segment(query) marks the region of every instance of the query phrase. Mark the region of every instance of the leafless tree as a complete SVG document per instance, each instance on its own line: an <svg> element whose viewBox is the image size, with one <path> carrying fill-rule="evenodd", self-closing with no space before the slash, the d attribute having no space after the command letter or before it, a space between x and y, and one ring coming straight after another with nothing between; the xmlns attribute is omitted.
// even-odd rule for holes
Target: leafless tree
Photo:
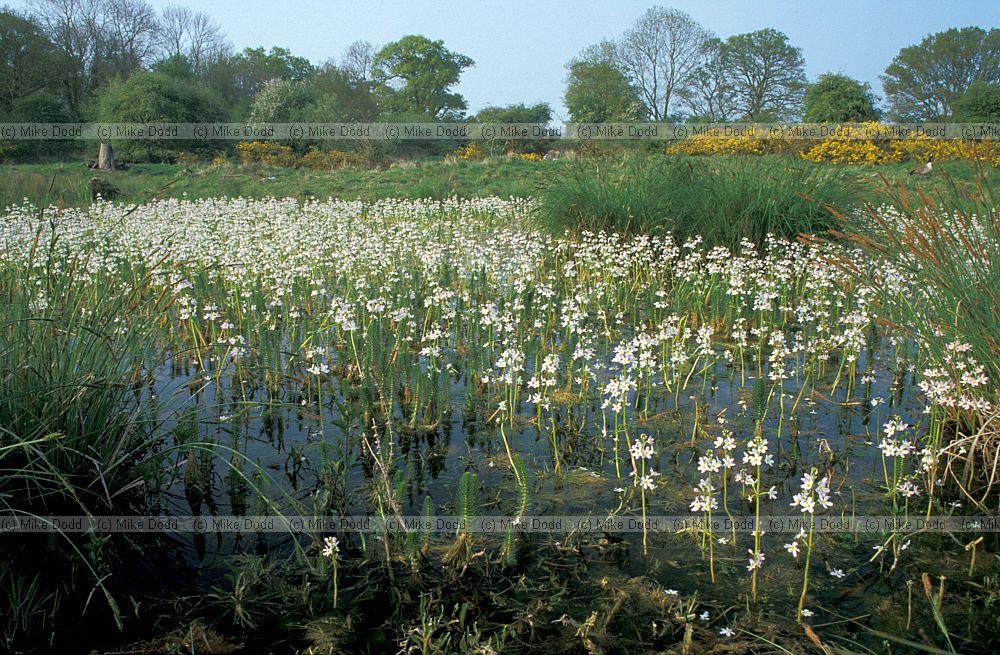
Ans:
<svg viewBox="0 0 1000 655"><path fill-rule="evenodd" d="M231 47L220 27L204 12L194 12L189 8L181 6L168 6L162 11L160 22L159 45L161 58L168 58L178 56L185 56L195 72L201 72L208 64L231 51Z"/></svg>
<svg viewBox="0 0 1000 655"><path fill-rule="evenodd" d="M155 54L159 31L159 25L155 11L145 0L30 0L31 15L43 28L49 37L75 64L78 74L70 76L66 95L72 109L78 113L89 93L98 85L112 75L128 73L149 63Z"/></svg>
<svg viewBox="0 0 1000 655"><path fill-rule="evenodd" d="M127 74L151 62L155 56L159 34L159 22L155 10L144 0L104 0L101 4L103 21L99 33L105 61L113 73Z"/></svg>
<svg viewBox="0 0 1000 655"><path fill-rule="evenodd" d="M735 93L730 70L726 62L723 42L716 38L710 38L703 44L703 61L691 76L689 85L680 93L691 112L696 116L709 119L714 122L726 122L732 120L736 114Z"/></svg>
<svg viewBox="0 0 1000 655"><path fill-rule="evenodd" d="M615 44L615 58L638 90L653 120L664 120L669 116L677 99L690 85L692 75L702 61L704 53L703 44L712 35L688 14L674 9L652 7Z"/></svg>
<svg viewBox="0 0 1000 655"><path fill-rule="evenodd" d="M32 17L38 22L55 45L63 51L75 69L66 79L66 97L72 111L78 114L91 87L93 78L93 68L99 47L100 0L32 0L29 5Z"/></svg>
<svg viewBox="0 0 1000 655"><path fill-rule="evenodd" d="M372 77L372 65L376 49L370 42L363 40L359 40L352 43L346 48L342 58L342 62L341 66L355 81L369 81Z"/></svg>

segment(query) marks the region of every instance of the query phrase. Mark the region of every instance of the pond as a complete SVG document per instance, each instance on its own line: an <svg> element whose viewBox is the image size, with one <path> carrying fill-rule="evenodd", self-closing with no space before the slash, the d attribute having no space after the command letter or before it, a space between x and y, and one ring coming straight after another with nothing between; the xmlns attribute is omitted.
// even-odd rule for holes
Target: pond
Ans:
<svg viewBox="0 0 1000 655"><path fill-rule="evenodd" d="M971 536L918 521L963 511L944 481L941 399L980 386L981 369L955 344L962 385L921 362L918 342L878 314L886 299L914 293L904 275L888 269L874 288L837 262L852 254L836 244L744 243L740 252L659 238L586 233L557 239L534 230L528 200L312 202L273 200L158 201L127 214L110 203L59 213L14 207L0 230L20 294L11 307L73 360L65 376L122 380L118 401L138 447L129 509L142 515L180 518L182 527L155 537L184 573L174 572L250 638L265 624L293 648L362 651L368 643L419 651L491 649L630 652L696 643L705 648L764 649L773 641L906 647L939 632L927 572L955 574L969 567ZM115 358L88 371L89 334L99 334Z"/></svg>

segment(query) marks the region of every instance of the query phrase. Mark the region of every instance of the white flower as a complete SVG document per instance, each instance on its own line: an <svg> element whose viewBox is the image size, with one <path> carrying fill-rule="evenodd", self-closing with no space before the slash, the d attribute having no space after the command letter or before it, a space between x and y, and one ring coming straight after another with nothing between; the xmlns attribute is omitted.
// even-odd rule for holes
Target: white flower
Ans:
<svg viewBox="0 0 1000 655"><path fill-rule="evenodd" d="M835 568L830 571L830 575L835 578L840 579L846 576L843 570L839 568Z"/></svg>
<svg viewBox="0 0 1000 655"><path fill-rule="evenodd" d="M672 596L677 596L678 594L677 590L673 589L664 589L663 592L665 595Z"/></svg>
<svg viewBox="0 0 1000 655"><path fill-rule="evenodd" d="M339 556L339 540L335 537L326 537L324 540L324 547L321 552L324 557L335 559Z"/></svg>
<svg viewBox="0 0 1000 655"><path fill-rule="evenodd" d="M795 558L797 558L799 554L799 546L797 541L793 541L793 542L785 544L784 547L788 553L792 555Z"/></svg>
<svg viewBox="0 0 1000 655"><path fill-rule="evenodd" d="M802 616L805 617L810 617L814 616L814 612L807 608L803 608L801 612Z"/></svg>
<svg viewBox="0 0 1000 655"><path fill-rule="evenodd" d="M734 636L735 632L729 627L724 628L720 629L719 634L724 637L729 638Z"/></svg>

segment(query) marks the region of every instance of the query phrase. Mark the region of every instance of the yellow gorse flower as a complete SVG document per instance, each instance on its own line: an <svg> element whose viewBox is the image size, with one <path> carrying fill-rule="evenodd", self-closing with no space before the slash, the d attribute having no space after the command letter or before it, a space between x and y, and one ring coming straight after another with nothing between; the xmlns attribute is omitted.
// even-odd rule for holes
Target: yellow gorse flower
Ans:
<svg viewBox="0 0 1000 655"><path fill-rule="evenodd" d="M869 136L874 132L886 132L888 126L873 122L840 126L836 135L821 141L807 140L789 137L757 136L751 127L745 135L729 136L697 135L666 148L666 154L711 155L740 155L794 153L809 161L842 164L881 164L908 161L925 162L932 153L936 161L958 160L979 161L1000 167L1000 145L992 141L952 140L934 139L923 136L903 139L874 139Z"/></svg>

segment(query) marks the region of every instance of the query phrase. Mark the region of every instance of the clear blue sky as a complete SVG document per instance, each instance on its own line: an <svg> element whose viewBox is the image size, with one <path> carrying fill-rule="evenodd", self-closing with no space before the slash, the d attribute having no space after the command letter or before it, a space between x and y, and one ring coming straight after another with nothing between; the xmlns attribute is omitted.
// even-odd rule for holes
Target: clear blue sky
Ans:
<svg viewBox="0 0 1000 655"><path fill-rule="evenodd" d="M657 4L684 10L721 38L770 26L785 33L793 45L802 48L810 80L827 71L840 72L869 83L877 94L883 94L878 77L902 47L919 42L925 35L952 27L977 26L987 28L1000 26L1000 0L894 0L744 0L700 0L590 2L567 0L510 0L499 2L472 0L353 0L214 1L149 0L156 8L181 3L214 17L237 48L279 45L316 63L340 56L348 44L361 38L379 46L411 33L443 40L447 48L474 58L476 65L465 72L458 89L468 100L471 112L492 104L549 102L559 118L566 118L562 101L566 63L586 46L621 34L648 8ZM25 0L5 0L15 8L25 7Z"/></svg>

